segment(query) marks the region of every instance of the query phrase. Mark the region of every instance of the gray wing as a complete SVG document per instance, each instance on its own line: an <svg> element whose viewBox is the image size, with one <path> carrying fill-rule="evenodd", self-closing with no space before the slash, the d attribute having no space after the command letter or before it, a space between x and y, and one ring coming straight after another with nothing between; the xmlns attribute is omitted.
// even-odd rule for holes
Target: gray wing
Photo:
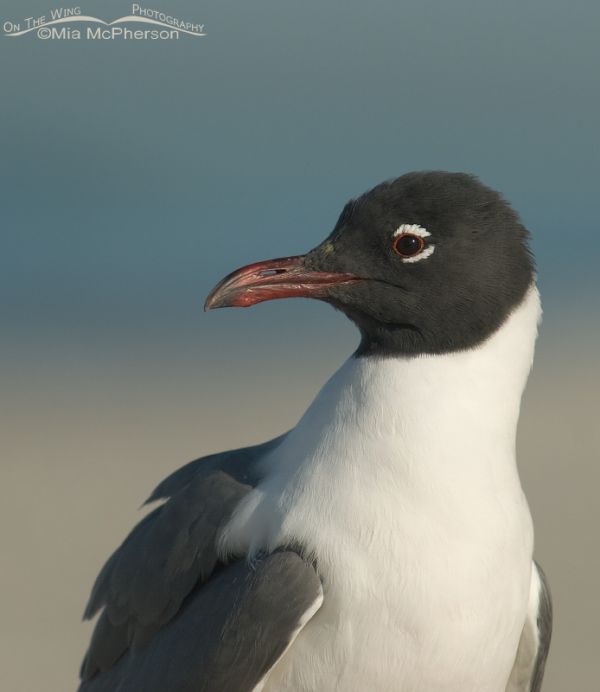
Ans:
<svg viewBox="0 0 600 692"><path fill-rule="evenodd" d="M515 661L506 692L537 692L541 690L545 667L550 645L552 630L552 604L550 592L546 577L540 565L534 562L532 574L532 581L529 606L527 616L520 640Z"/></svg>
<svg viewBox="0 0 600 692"><path fill-rule="evenodd" d="M205 476L217 470L221 470L239 482L253 486L257 484L261 477L259 463L266 454L276 448L288 434L287 433L262 444L228 451L202 457L186 464L164 479L151 494L145 504L170 497L188 485L191 481L199 476Z"/></svg>
<svg viewBox="0 0 600 692"><path fill-rule="evenodd" d="M251 594L259 590L255 580L259 572L273 581L275 572L271 562L265 564L262 570L250 573L244 563L225 566L219 563L215 543L217 532L241 499L260 478L259 463L266 453L278 445L282 437L265 444L199 459L178 470L159 485L148 500L166 499L165 503L148 514L133 530L104 566L95 583L85 614L88 619L101 610L81 671L82 683L81 690L130 689L127 685L139 685L137 677L154 666L165 667L167 675L184 674L180 669L171 670L172 656L165 653L174 642L184 654L187 644L177 639L198 627L192 638L198 647L206 647L206 637L224 637L235 618L244 618L244 611L221 610L211 600L217 598L226 604L233 593L251 611L253 606L249 600ZM162 682L158 687L137 686L149 692L154 689L187 690L167 678L158 678ZM206 660L206 666L227 654L220 650L202 656L194 648L194 661ZM295 556L300 561L299 574L311 574L305 586L312 595L316 575L312 567L308 573L300 557ZM267 650L257 651L257 642L250 636L247 643L256 657L267 656ZM257 625L267 632L279 622L267 623L257 620ZM286 574L282 590L295 581L290 574ZM247 670L256 672L260 667L256 661ZM278 597L278 585L272 582L273 596ZM302 615L292 611L288 617L299 620ZM280 631L281 641L286 641L285 633ZM288 569L294 561L287 560ZM230 617L223 621L224 612Z"/></svg>
<svg viewBox="0 0 600 692"><path fill-rule="evenodd" d="M315 570L295 552L284 551L271 554L251 565L241 561L225 568L192 594L181 613L158 632L148 644L123 656L111 669L82 683L79 692L220 692L249 692L255 688L282 655L300 630L307 613L313 613L322 600L321 584Z"/></svg>

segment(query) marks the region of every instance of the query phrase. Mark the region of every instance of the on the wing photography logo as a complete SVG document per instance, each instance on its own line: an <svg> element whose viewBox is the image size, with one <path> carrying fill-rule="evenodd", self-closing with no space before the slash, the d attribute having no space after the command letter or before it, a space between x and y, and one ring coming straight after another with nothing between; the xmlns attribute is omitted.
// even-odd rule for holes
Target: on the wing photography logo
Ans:
<svg viewBox="0 0 600 692"><path fill-rule="evenodd" d="M4 20L2 26L4 35L13 38L33 36L43 40L98 40L102 41L121 40L179 40L181 36L202 37L206 35L204 24L185 20L163 11L144 7L137 3L132 3L130 14L112 20L108 20L84 14L80 7L63 7L51 9L44 15L35 17L31 16L16 21Z"/></svg>

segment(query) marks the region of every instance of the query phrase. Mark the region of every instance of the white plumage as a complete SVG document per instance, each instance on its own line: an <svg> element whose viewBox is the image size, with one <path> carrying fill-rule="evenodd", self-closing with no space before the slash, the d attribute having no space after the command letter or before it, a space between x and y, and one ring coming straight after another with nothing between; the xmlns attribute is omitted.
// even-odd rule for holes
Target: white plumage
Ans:
<svg viewBox="0 0 600 692"><path fill-rule="evenodd" d="M533 529L516 467L515 440L521 395L530 369L541 310L537 289L532 286L519 306L492 336L475 348L443 355L350 358L328 381L295 428L265 460L269 472L257 488L242 500L230 522L223 529L219 541L222 554L268 551L291 542L311 551L323 582L324 602L261 685L264 692L398 690L410 692L505 692L531 599L538 597L532 582Z"/></svg>

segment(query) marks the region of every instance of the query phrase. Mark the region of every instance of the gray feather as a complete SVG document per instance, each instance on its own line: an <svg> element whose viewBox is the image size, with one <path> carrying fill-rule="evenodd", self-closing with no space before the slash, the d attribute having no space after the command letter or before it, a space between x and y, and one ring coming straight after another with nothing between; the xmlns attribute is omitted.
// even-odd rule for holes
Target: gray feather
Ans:
<svg viewBox="0 0 600 692"><path fill-rule="evenodd" d="M531 692L538 692L541 690L545 667L550 645L552 632L553 609L550 591L546 576L540 565L536 562L535 564L540 578L541 585L539 605L537 620L539 643L532 679Z"/></svg>
<svg viewBox="0 0 600 692"><path fill-rule="evenodd" d="M177 492L163 505L152 512L137 525L121 546L109 559L96 580L85 615L89 619L101 608L105 608L97 624L81 673L85 679L98 671L107 670L129 647L137 648L145 645L159 629L177 613L182 603L198 582L208 578L218 562L215 539L219 527L229 517L235 506L250 488L218 470L207 476L199 475Z"/></svg>
<svg viewBox="0 0 600 692"><path fill-rule="evenodd" d="M255 486L261 476L257 462L280 444L288 433L258 445L223 452L203 457L190 462L177 470L161 482L152 493L145 504L169 497L179 491L198 475L207 475L217 469L226 473L241 483Z"/></svg>
<svg viewBox="0 0 600 692"><path fill-rule="evenodd" d="M162 689L187 690L185 679L172 666L175 650L185 668L185 652L192 646L195 665L202 663L200 679L217 680L232 675L231 666L238 668L236 675L243 676L246 664L250 678L274 660L279 644L261 639L271 631L278 631L279 641L284 642L287 623L295 624L307 593L313 594L316 575L312 569L306 586L301 581L307 573L303 561L296 575L289 565L301 559L291 551L285 560L265 561L260 572L266 581L261 582L256 572L241 563L226 567L219 562L216 547L217 531L228 519L241 498L260 480L259 461L282 441L283 435L264 444L209 456L187 464L163 481L147 501L167 500L142 519L104 565L94 584L84 617L91 618L101 610L88 650L81 667L82 690L151 690L149 679L164 680ZM267 600L267 590L274 596L284 591L289 618L263 605L257 611L257 604ZM244 653L245 641L252 642L253 654ZM285 584L277 584L278 575L284 578ZM188 643L181 638L189 636L193 643ZM234 665L233 656L243 659Z"/></svg>
<svg viewBox="0 0 600 692"><path fill-rule="evenodd" d="M205 584L196 588L179 614L159 631L145 647L129 651L107 672L84 681L79 688L79 692L193 692L251 692L284 652L300 626L303 616L321 596L321 585L314 568L295 552L281 551L258 559L251 565L241 560L222 569Z"/></svg>
<svg viewBox="0 0 600 692"><path fill-rule="evenodd" d="M540 583L535 614L529 613L524 624L510 677L505 692L541 692L546 659L549 651L552 628L552 606L550 594L546 577L538 563L534 562L534 567L539 577Z"/></svg>

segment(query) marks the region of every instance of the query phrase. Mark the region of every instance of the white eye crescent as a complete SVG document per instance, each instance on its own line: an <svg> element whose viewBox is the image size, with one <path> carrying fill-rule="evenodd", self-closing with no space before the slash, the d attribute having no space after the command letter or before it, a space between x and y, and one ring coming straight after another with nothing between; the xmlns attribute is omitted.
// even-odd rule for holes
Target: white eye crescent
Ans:
<svg viewBox="0 0 600 692"><path fill-rule="evenodd" d="M435 248L433 244L429 244L425 241L431 234L424 228L416 224L402 224L396 230L393 235L392 247L395 253L399 255L404 263L413 263L424 259L432 254Z"/></svg>

